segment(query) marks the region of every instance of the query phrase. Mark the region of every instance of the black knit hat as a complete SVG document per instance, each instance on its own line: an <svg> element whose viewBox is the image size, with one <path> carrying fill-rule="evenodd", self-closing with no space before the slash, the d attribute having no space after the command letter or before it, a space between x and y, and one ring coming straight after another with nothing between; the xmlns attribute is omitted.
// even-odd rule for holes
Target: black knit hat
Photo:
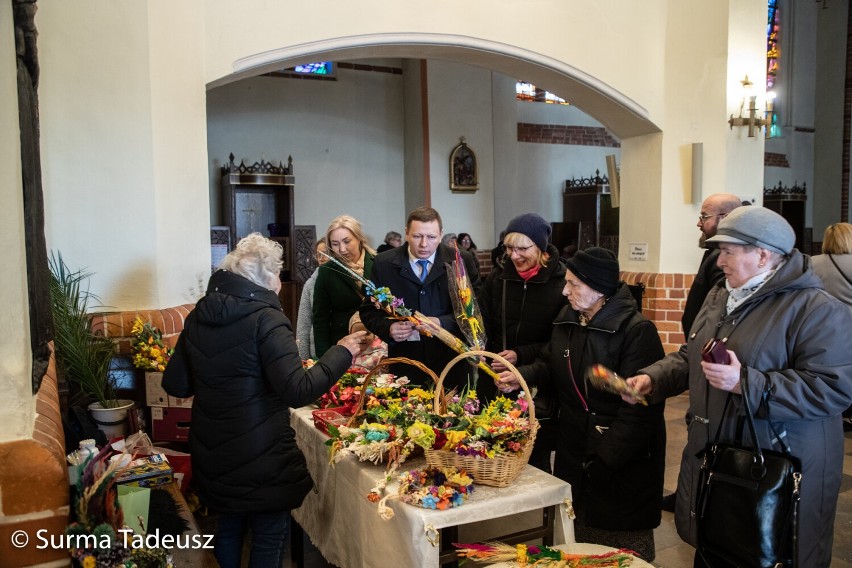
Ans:
<svg viewBox="0 0 852 568"><path fill-rule="evenodd" d="M507 226L505 233L520 233L526 236L544 253L547 249L548 242L552 231L550 224L542 216L532 213L526 213L518 216L511 220Z"/></svg>
<svg viewBox="0 0 852 568"><path fill-rule="evenodd" d="M598 247L591 247L583 251L579 251L571 258L567 260L567 268L583 282L592 288L604 294L607 298L613 295L618 287L619 279L619 265L616 257L611 251Z"/></svg>

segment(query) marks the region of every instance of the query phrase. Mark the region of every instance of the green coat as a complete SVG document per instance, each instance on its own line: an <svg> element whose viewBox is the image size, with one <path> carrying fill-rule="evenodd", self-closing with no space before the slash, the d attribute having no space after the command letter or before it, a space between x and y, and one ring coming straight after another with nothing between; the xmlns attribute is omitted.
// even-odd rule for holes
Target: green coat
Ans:
<svg viewBox="0 0 852 568"><path fill-rule="evenodd" d="M349 333L348 326L350 318L358 309L364 297L361 287L352 276L345 274L341 267L332 262L328 262L319 268L314 289L313 305L312 309L315 350L316 357L320 357L331 347ZM364 274L368 277L371 272L374 256L367 252L365 256Z"/></svg>

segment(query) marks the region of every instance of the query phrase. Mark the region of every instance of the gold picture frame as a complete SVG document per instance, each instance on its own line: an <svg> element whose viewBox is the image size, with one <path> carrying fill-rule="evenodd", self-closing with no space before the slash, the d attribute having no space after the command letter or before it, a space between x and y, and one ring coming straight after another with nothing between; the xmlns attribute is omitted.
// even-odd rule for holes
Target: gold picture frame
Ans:
<svg viewBox="0 0 852 568"><path fill-rule="evenodd" d="M475 153L466 143L464 137L460 137L460 143L453 148L450 155L449 165L450 185L451 192L474 192L479 189L478 176L478 168L477 159Z"/></svg>

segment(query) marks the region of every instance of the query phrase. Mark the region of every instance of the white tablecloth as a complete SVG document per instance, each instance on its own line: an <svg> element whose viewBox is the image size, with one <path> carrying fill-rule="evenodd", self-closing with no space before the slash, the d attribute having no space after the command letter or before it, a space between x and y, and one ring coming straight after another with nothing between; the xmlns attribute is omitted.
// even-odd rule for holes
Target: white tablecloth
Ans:
<svg viewBox="0 0 852 568"><path fill-rule="evenodd" d="M602 554L616 550L616 549L602 545L586 543L572 543L557 545L553 547L568 553L574 554L595 555ZM652 565L635 556L630 564L630 568L654 568ZM503 562L489 565L485 568L517 568L518 564L515 562Z"/></svg>
<svg viewBox="0 0 852 568"><path fill-rule="evenodd" d="M388 504L395 512L394 518L388 521L382 520L377 513L377 505L368 501L366 496L384 474L384 466L360 462L350 455L332 468L329 464L326 436L314 427L311 413L314 408L306 407L292 411L291 420L298 444L304 453L316 488L292 514L326 559L342 568L403 566L438 567L439 547L435 534L438 529L536 510L557 504L554 527L554 544L574 542L573 524L568 517L565 502L571 498L570 484L527 465L510 487L500 488L476 485L474 493L461 507L441 511L422 509L391 499ZM408 460L400 467L404 470L425 467L425 459ZM393 495L398 491L395 480L387 485L387 493ZM433 537L434 544L430 543L427 533Z"/></svg>

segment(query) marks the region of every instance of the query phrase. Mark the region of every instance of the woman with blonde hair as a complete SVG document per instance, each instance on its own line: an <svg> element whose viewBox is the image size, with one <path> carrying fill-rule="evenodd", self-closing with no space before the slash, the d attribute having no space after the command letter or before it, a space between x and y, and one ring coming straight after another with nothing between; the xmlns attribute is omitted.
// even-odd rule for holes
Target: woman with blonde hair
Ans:
<svg viewBox="0 0 852 568"><path fill-rule="evenodd" d="M852 311L852 224L844 222L829 225L825 230L822 248L822 254L812 257L813 271L820 277L826 290L835 297L848 306ZM843 423L844 431L852 430L852 405L843 412Z"/></svg>
<svg viewBox="0 0 852 568"><path fill-rule="evenodd" d="M814 271L821 279L826 290L852 309L852 224L843 222L830 225L825 230L822 248L822 254L812 257Z"/></svg>
<svg viewBox="0 0 852 568"><path fill-rule="evenodd" d="M189 315L163 379L163 389L173 397L194 397L189 437L192 458L193 484L203 504L219 514L214 553L221 568L240 567L245 533L252 532L250 567L281 566L287 541L291 509L299 507L314 484L290 424L289 408L303 406L327 392L360 354L364 331L344 337L312 367L304 370L289 319L284 315L278 295L283 251L281 245L254 232L240 241L210 278L206 294Z"/></svg>
<svg viewBox="0 0 852 568"><path fill-rule="evenodd" d="M315 285L312 310L315 352L316 356L321 356L341 338L348 334L350 317L358 310L364 297L360 284L334 262L329 262L319 268ZM348 215L341 215L332 220L326 232L326 242L330 254L337 260L360 275L370 276L375 252L369 245L359 221Z"/></svg>

